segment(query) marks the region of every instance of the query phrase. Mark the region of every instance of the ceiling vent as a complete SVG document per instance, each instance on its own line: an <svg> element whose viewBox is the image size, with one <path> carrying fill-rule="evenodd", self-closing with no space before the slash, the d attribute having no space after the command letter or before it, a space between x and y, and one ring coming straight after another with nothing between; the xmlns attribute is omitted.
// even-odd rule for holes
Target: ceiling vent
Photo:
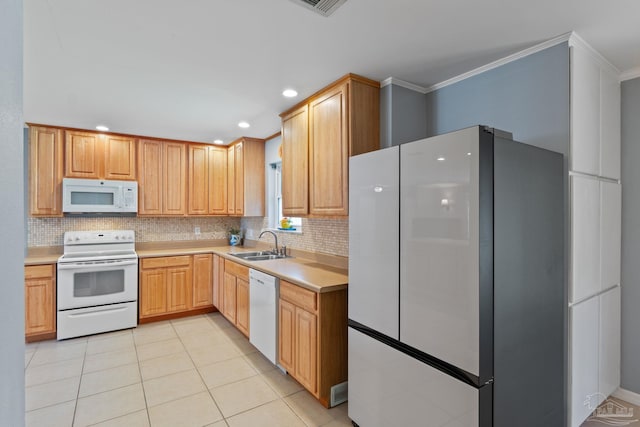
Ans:
<svg viewBox="0 0 640 427"><path fill-rule="evenodd" d="M346 2L346 0L290 0L312 10L326 17L330 16L333 12Z"/></svg>

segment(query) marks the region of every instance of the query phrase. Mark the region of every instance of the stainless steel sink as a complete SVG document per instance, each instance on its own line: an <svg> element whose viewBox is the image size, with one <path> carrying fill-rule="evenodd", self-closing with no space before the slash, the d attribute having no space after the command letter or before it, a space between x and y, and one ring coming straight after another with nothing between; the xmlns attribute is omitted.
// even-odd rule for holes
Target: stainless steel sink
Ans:
<svg viewBox="0 0 640 427"><path fill-rule="evenodd" d="M280 255L282 254L277 254L272 251L259 251L255 252L230 253L230 255L249 261L273 260L274 259L290 258L290 256Z"/></svg>

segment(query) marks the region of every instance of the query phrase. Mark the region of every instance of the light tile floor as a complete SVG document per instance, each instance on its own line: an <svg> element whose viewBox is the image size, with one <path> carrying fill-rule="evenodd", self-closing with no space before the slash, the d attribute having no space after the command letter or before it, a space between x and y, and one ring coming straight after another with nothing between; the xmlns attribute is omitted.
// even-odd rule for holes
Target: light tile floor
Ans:
<svg viewBox="0 0 640 427"><path fill-rule="evenodd" d="M327 410L294 380L280 371L256 350L243 335L218 313L142 325L134 329L67 340L27 344L25 356L26 407L26 426L44 427L91 426L203 426L222 427L351 426L346 403Z"/></svg>

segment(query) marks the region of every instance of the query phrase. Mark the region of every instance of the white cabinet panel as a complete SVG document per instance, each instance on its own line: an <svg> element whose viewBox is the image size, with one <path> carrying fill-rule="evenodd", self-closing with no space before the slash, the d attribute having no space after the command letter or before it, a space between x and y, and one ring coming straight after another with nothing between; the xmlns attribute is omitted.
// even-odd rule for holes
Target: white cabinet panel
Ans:
<svg viewBox="0 0 640 427"><path fill-rule="evenodd" d="M400 148L401 167L400 190L401 220L400 267L400 341L476 375L479 375L479 167L478 127L430 138L427 143L416 142L404 144Z"/></svg>
<svg viewBox="0 0 640 427"><path fill-rule="evenodd" d="M350 168L349 265L349 318L385 334L395 339L399 339L399 222L399 147L394 147L364 154L350 158Z"/></svg>
<svg viewBox="0 0 640 427"><path fill-rule="evenodd" d="M599 173L600 163L600 69L598 62L583 48L573 46L570 51L571 59L571 125L570 170L596 175Z"/></svg>
<svg viewBox="0 0 640 427"><path fill-rule="evenodd" d="M602 400L598 394L599 388L599 338L599 298L595 297L570 308L571 335L571 399L570 426L578 427L589 415L595 407Z"/></svg>
<svg viewBox="0 0 640 427"><path fill-rule="evenodd" d="M620 349L621 341L620 337L621 331L621 295L620 288L616 287L600 296L600 334L599 381L599 392L605 396L608 396L616 390L620 384Z"/></svg>
<svg viewBox="0 0 640 427"><path fill-rule="evenodd" d="M620 283L621 257L621 185L614 183L601 181L600 184L601 196L600 194L601 216L600 224L601 256L601 290L604 290Z"/></svg>
<svg viewBox="0 0 640 427"><path fill-rule="evenodd" d="M473 387L466 384L359 332L349 328L348 334L349 358L349 401L348 416L361 426L372 427L404 426L408 427L439 426L458 426L471 427L479 425L479 391Z"/></svg>
<svg viewBox="0 0 640 427"><path fill-rule="evenodd" d="M608 72L603 70L600 75L600 96L601 100L600 113L600 175L606 177L616 179L620 179L621 112L620 85L618 78Z"/></svg>
<svg viewBox="0 0 640 427"><path fill-rule="evenodd" d="M574 302L597 293L601 290L600 279L600 192L599 181L593 179L577 176L571 176L571 242L572 246L571 269L571 301Z"/></svg>

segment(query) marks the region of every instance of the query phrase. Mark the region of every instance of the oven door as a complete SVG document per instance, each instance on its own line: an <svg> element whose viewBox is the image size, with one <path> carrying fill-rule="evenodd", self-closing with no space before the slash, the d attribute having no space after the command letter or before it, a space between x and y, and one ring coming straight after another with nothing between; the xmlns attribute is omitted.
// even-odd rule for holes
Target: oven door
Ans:
<svg viewBox="0 0 640 427"><path fill-rule="evenodd" d="M124 302L136 301L138 294L138 282L137 278L138 268L138 258L125 260L104 260L58 263L57 294L57 299L58 310L87 307Z"/></svg>

